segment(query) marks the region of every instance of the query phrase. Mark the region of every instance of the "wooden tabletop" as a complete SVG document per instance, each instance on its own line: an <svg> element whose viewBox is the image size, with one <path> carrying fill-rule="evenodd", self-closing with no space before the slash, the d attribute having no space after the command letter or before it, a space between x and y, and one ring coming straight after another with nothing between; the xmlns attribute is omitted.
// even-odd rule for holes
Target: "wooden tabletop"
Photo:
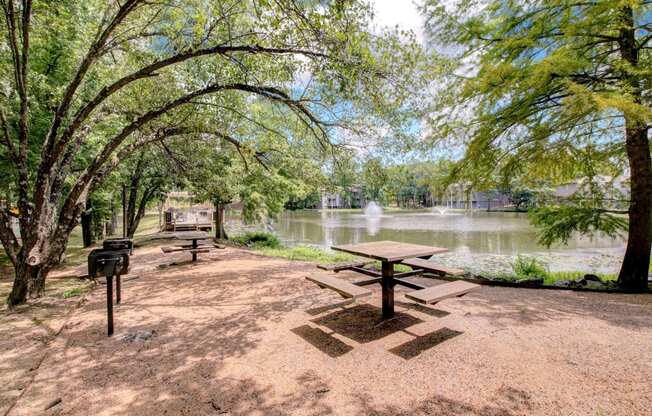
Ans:
<svg viewBox="0 0 652 416"><path fill-rule="evenodd" d="M334 246L330 247L334 250L341 251L386 262L395 262L414 257L424 257L447 252L449 249L444 248L392 241L378 241L356 244Z"/></svg>
<svg viewBox="0 0 652 416"><path fill-rule="evenodd" d="M176 239L183 240L195 240L208 239L209 237L210 236L206 233L190 232L179 232L175 235Z"/></svg>

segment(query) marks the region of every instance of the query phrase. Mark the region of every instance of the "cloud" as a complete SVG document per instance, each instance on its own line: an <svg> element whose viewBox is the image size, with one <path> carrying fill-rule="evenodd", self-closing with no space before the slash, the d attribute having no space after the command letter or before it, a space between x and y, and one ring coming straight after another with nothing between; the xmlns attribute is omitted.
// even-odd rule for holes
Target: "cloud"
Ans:
<svg viewBox="0 0 652 416"><path fill-rule="evenodd" d="M408 0L373 0L371 3L375 11L374 24L380 28L387 27L393 28L397 26L405 30L412 30L415 34L419 42L423 44L424 36L424 20L418 11L416 2Z"/></svg>

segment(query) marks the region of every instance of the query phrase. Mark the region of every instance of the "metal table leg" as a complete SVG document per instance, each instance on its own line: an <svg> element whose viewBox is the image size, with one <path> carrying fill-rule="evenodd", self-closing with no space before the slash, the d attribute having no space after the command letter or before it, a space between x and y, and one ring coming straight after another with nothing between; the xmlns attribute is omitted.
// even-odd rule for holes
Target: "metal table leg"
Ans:
<svg viewBox="0 0 652 416"><path fill-rule="evenodd" d="M394 273L394 267L393 263L387 262L382 262L382 275L381 279L382 293L382 319L391 319L394 315L394 281L393 277Z"/></svg>

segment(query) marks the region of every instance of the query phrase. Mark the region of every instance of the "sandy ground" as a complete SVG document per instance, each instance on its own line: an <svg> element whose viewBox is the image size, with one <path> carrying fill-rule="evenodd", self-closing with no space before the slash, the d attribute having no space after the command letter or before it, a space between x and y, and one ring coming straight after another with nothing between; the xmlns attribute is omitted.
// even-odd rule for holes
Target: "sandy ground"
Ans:
<svg viewBox="0 0 652 416"><path fill-rule="evenodd" d="M15 360L24 353L4 337L38 337L38 331L3 328L1 385L5 385L3 414L13 403L9 415L372 415L652 415L652 297L485 287L462 298L447 300L431 308L414 305L397 295L398 317L381 324L379 288L367 300L339 307L343 299L304 280L305 274L316 271L313 265L266 258L235 249L215 250L198 263L161 268L157 265L187 258L186 254L161 255L157 246L138 250L132 259L132 271L141 277L123 284L123 303L116 308L116 335L106 337L104 286L99 286L68 314L52 320L63 325L60 333L43 332L48 338L36 356L43 360L36 370L32 361ZM153 335L147 339L132 339L134 334ZM62 400L47 411L42 410L57 399ZM430 279L414 278L430 284L441 283Z"/></svg>

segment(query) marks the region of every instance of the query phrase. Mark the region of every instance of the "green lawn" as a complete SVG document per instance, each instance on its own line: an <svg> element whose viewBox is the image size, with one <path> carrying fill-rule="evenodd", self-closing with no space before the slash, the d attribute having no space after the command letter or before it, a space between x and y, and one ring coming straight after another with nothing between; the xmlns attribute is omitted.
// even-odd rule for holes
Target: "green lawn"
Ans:
<svg viewBox="0 0 652 416"><path fill-rule="evenodd" d="M268 256L284 258L290 260L312 262L318 264L330 264L360 261L366 260L365 259L345 253L324 250L316 247L306 246L301 246L287 247L283 246L271 248L267 247L254 246L250 248L258 253ZM584 277L587 272L571 271L566 271L552 272L542 269L537 273L530 276L521 274L521 275L515 273L496 276L506 280L515 281L530 277L544 277L544 285L553 285L556 281L565 280L578 280ZM617 274L607 274L597 273L595 274L603 280L608 282L617 280ZM411 271L410 267L401 264L395 266L395 271L400 272ZM380 262L375 262L374 266L380 270Z"/></svg>
<svg viewBox="0 0 652 416"><path fill-rule="evenodd" d="M311 262L324 265L331 264L353 262L370 260L341 252L329 251L315 247L310 246L278 247L274 248L264 247L257 247L255 246L251 248L256 252L267 256L284 258L290 260ZM410 267L398 264L395 267L395 271L400 272L411 271ZM379 271L381 267L381 263L378 261L374 262L374 265Z"/></svg>
<svg viewBox="0 0 652 416"><path fill-rule="evenodd" d="M279 257L292 260L313 262L319 264L328 264L357 261L361 258L345 253L329 252L315 247L303 246L296 246L294 247L281 247L277 248L261 247L254 247L253 250L264 255L274 257Z"/></svg>
<svg viewBox="0 0 652 416"><path fill-rule="evenodd" d="M66 250L66 256L65 265L77 265L85 263L89 252L93 247L83 248L83 244L81 226L77 226L71 233ZM158 232L158 213L147 213L142 219L135 235L136 237L151 234ZM9 259L0 247L0 266L11 266ZM115 236L121 236L121 228L119 228L120 234Z"/></svg>

